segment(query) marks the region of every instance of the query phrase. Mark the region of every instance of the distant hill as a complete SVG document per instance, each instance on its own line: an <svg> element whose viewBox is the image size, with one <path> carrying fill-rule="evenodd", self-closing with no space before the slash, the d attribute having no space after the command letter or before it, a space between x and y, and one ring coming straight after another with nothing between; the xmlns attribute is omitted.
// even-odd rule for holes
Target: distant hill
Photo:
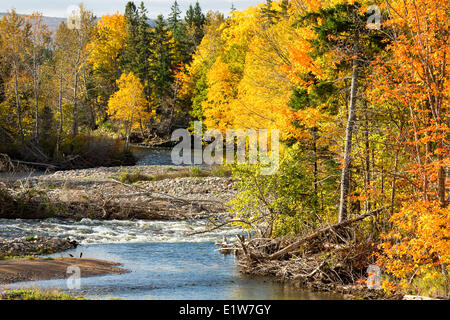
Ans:
<svg viewBox="0 0 450 320"><path fill-rule="evenodd" d="M61 22L68 20L66 19L68 18L53 17L43 16L43 23L46 24L51 31L56 32ZM148 22L151 26L153 26L155 22L155 20L151 19L149 19ZM4 15L7 13L1 12L0 13L0 18ZM22 15L24 14L20 14L18 15Z"/></svg>
<svg viewBox="0 0 450 320"><path fill-rule="evenodd" d="M55 32L58 28L61 22L66 21L66 18L52 17L43 16L43 23L47 25L50 30ZM7 13L1 12L0 13L0 18L4 15ZM22 15L21 13L20 15Z"/></svg>

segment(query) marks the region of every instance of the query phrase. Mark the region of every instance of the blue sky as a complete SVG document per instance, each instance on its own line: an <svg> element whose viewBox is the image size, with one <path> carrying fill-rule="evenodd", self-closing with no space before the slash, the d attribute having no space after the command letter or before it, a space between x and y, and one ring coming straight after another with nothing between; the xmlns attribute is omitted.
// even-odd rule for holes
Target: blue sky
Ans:
<svg viewBox="0 0 450 320"><path fill-rule="evenodd" d="M100 16L104 14L113 13L117 11L123 13L125 5L129 0L38 0L0 0L0 12L5 12L13 8L19 13L24 14L28 14L34 11L41 11L45 16L58 17L67 17L68 8L81 2L89 9L93 11L95 15ZM264 1L265 0L199 0L200 5L205 12L209 10L218 10L226 14L229 13L232 3L239 10L247 7L252 6ZM144 3L148 11L148 16L155 19L158 14L162 14L166 17L174 0L145 0ZM177 0L183 12L182 16L191 2L195 4L195 0ZM136 5L140 3L140 0L135 0Z"/></svg>

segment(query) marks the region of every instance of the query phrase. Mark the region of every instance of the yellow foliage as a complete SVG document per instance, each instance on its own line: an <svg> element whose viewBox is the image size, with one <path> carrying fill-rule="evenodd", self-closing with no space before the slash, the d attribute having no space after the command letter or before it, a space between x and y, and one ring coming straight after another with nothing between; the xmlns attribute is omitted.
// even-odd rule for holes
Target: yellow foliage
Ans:
<svg viewBox="0 0 450 320"><path fill-rule="evenodd" d="M425 280L430 277L441 278L447 282L447 273L450 268L450 207L442 208L438 201L421 201L409 203L403 206L401 210L393 215L390 220L393 224L393 229L388 233L382 236L386 241L379 246L378 260L377 263L384 268L385 272L394 277L385 285L388 289L393 285L400 288L408 288L414 277L420 278Z"/></svg>
<svg viewBox="0 0 450 320"><path fill-rule="evenodd" d="M117 81L118 91L111 96L108 103L108 114L119 121L123 122L128 136L133 128L137 128L145 121L149 119L150 115L147 111L148 103L144 97L143 86L138 78L131 72L129 73L123 73Z"/></svg>
<svg viewBox="0 0 450 320"><path fill-rule="evenodd" d="M125 44L127 35L126 30L126 21L124 16L118 13L111 15L104 15L98 22L93 40L88 45L88 50L90 53L89 60L93 65L93 70L104 70L108 72L113 72L117 69L119 61L119 55Z"/></svg>

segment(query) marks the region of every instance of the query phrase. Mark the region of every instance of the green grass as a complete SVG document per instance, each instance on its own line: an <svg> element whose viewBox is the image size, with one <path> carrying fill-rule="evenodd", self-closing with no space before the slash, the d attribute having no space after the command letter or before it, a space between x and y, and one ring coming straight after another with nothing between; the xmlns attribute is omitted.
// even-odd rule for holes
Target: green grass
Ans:
<svg viewBox="0 0 450 320"><path fill-rule="evenodd" d="M16 290L9 290L5 292L0 295L0 300L87 300L87 299L80 297L73 296L69 294L62 292L58 290L52 290L30 289L20 289Z"/></svg>
<svg viewBox="0 0 450 320"><path fill-rule="evenodd" d="M0 255L0 260L17 259L27 259L32 260L37 257L33 256L35 255L13 255L8 254L4 255Z"/></svg>
<svg viewBox="0 0 450 320"><path fill-rule="evenodd" d="M217 166L217 167L212 168L211 173L212 176L221 177L231 177L232 175L232 171L229 169L225 168L221 166Z"/></svg>
<svg viewBox="0 0 450 320"><path fill-rule="evenodd" d="M142 181L158 181L166 179L174 179L186 177L199 177L197 178L214 176L217 177L231 177L231 171L222 167L213 167L211 171L205 170L199 167L191 167L187 169L179 170L171 168L166 169L166 171L161 173L151 174L145 174L138 170L136 170L130 173L128 169L121 172L115 175L114 178L123 183L128 184L133 184Z"/></svg>
<svg viewBox="0 0 450 320"><path fill-rule="evenodd" d="M123 183L128 184L132 184L141 181L150 181L152 180L151 176L150 176L143 174L138 170L136 170L130 173L128 170L126 170L114 177L118 180Z"/></svg>

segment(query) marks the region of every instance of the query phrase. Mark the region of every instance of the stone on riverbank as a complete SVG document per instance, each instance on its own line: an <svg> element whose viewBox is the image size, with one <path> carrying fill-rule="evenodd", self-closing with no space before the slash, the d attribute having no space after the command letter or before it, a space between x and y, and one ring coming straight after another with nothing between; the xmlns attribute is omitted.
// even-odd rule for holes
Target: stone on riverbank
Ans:
<svg viewBox="0 0 450 320"><path fill-rule="evenodd" d="M76 248L78 244L75 240L64 238L43 238L35 236L26 238L25 237L10 239L0 239L0 258L10 256L18 256L33 255L50 254L74 248Z"/></svg>

